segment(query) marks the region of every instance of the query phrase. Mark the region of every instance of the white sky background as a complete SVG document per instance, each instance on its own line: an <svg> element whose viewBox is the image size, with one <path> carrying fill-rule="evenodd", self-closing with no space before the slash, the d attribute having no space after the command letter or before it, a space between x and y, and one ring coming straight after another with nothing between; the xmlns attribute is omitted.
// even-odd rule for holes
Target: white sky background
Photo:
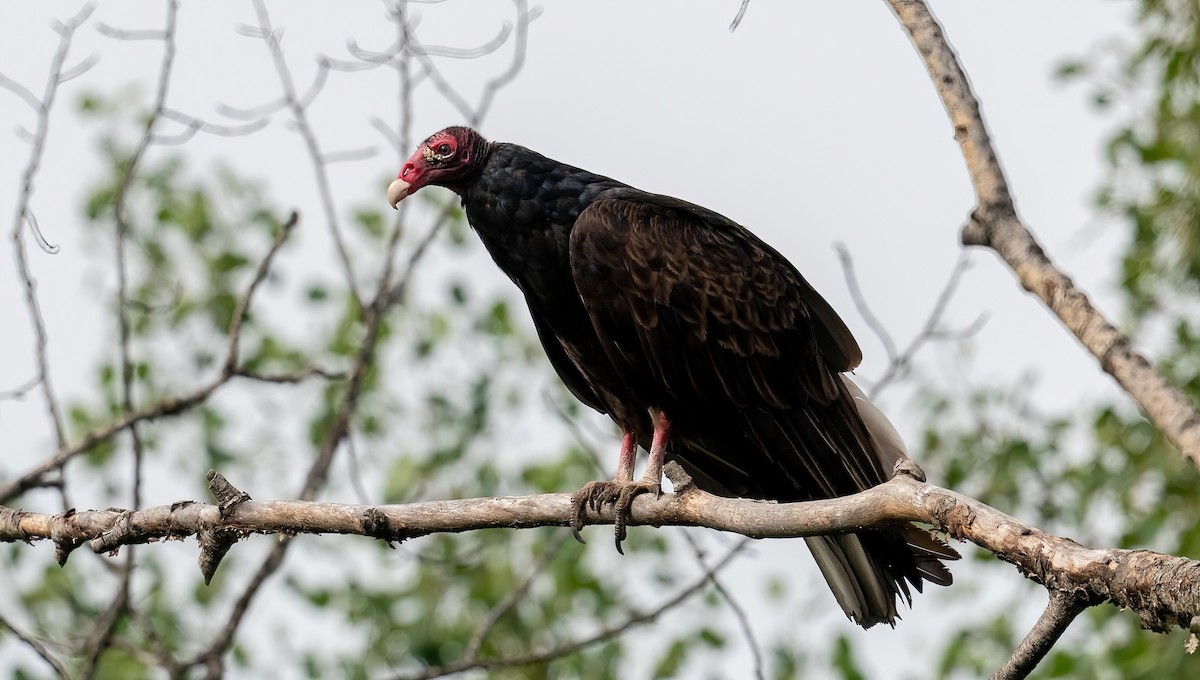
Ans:
<svg viewBox="0 0 1200 680"><path fill-rule="evenodd" d="M531 27L526 64L516 81L499 92L481 131L491 139L518 142L563 161L710 207L750 227L789 258L828 299L856 333L867 355L859 374L876 377L886 367L882 349L854 309L831 243L846 243L875 314L902 344L918 332L960 250L957 231L974 203L965 168L940 102L905 33L882 2L752 2L739 30L727 31L739 2L549 2ZM1084 87L1061 87L1050 76L1064 58L1086 56L1129 29L1129 6L1116 2L938 3L933 6L973 81L1021 213L1051 254L1104 309L1114 312L1118 228L1097 219L1091 197L1104 169L1101 145L1112 122L1094 114ZM103 58L88 76L63 87L33 205L47 238L63 250L53 257L29 244L49 333L53 377L62 396L83 394L93 383L96 337L109 327L85 291L112 255L82 248L79 212L87 189L100 171L93 152L96 127L81 124L73 108L84 90L112 91L135 81L148 102L162 47L156 43L117 44L95 32L96 20L123 28L160 28L163 10L157 2L104 4L80 34L70 64L95 51ZM977 337L974 382L1035 372L1040 403L1061 408L1117 392L1095 362L1040 304L1022 292L1005 266L981 250L949 312L946 324L961 328L986 311L990 320ZM179 59L169 105L215 121L215 102L251 107L275 97L278 83L262 42L236 34L236 25L255 23L249 3L184 3L180 13ZM303 214L303 248L286 256L290 267L335 272L308 161L298 140L278 120L268 133L237 140L207 138L188 145L189 152L231 163L242 176L268 179L272 199ZM390 44L392 28L377 3L274 2L270 8L300 89L310 81L315 53L344 57L347 37L370 49ZM334 74L311 116L327 151L382 144L369 116L395 121L393 74ZM925 592L896 631L853 632L829 597L811 600L829 609L815 618L889 655L869 661L875 678L920 669L934 649L941 592ZM55 39L47 20L69 17L77 3L17 3L7 6L0 27L0 71L40 94ZM0 262L0 391L14 387L32 376L32 338L6 237ZM509 3L457 1L412 7L424 17L419 33L426 44L471 45L486 41L512 13ZM52 449L49 431L28 428L44 421L41 399L0 403L0 478L29 466ZM11 234L15 196L29 148L11 133L19 124L32 129L33 116L18 98L0 91L0 228ZM342 208L383 201L383 187L401 161L387 150L371 160L332 166L331 177ZM460 120L427 86L416 101L414 131L418 138ZM499 56L489 71L472 62L445 62L446 75L470 93L505 63ZM907 412L896 393L881 405L911 438L920 418ZM477 266L478 286L501 288L510 285L497 270ZM795 559L795 552L774 544L758 550L760 561ZM729 573L728 584L759 577L746 568ZM798 570L815 573L806 557Z"/></svg>

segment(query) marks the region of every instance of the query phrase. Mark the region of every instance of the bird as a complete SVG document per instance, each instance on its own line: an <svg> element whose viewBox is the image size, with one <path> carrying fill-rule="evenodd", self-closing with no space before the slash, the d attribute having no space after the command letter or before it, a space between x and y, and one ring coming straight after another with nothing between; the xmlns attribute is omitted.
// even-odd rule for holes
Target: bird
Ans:
<svg viewBox="0 0 1200 680"><path fill-rule="evenodd" d="M392 207L425 186L447 187L459 197L468 221L497 265L524 295L537 336L553 368L574 398L613 420L623 433L614 479L589 483L574 494L570 522L578 537L587 507L614 506L618 551L632 500L642 493L660 494L664 461L676 460L702 490L719 495L789 502L847 496L888 481L895 462L908 454L890 422L846 375L862 362L861 349L845 322L785 257L746 228L713 211L677 198L649 192L549 158L517 144L490 141L474 129L451 125L420 143L386 191ZM895 626L899 597L912 606L910 586L920 592L924 582L947 586L954 580L943 562L960 558L955 549L912 523L890 527L805 539L837 602L851 620L866 629L881 622ZM643 477L633 480L638 447L648 450L649 460Z"/></svg>

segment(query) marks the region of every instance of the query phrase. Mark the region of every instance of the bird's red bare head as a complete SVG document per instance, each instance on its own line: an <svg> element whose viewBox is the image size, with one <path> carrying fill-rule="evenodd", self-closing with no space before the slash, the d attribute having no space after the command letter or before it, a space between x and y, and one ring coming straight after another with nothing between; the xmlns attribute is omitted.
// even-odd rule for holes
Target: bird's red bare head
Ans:
<svg viewBox="0 0 1200 680"><path fill-rule="evenodd" d="M424 186L431 185L447 187L461 194L480 168L486 152L487 142L479 133L468 127L452 126L436 133L422 143L403 166L396 178L388 188L388 201L394 208L402 200Z"/></svg>

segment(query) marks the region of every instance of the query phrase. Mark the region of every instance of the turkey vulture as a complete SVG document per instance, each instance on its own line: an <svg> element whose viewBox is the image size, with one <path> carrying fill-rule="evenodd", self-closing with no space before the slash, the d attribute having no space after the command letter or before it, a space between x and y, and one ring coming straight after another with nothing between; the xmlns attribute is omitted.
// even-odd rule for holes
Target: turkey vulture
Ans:
<svg viewBox="0 0 1200 680"><path fill-rule="evenodd" d="M710 210L675 198L641 191L609 178L549 159L520 145L490 142L469 127L450 127L426 139L405 164L386 192L392 206L426 185L447 187L459 195L470 223L497 264L524 294L538 335L552 365L575 398L614 419L623 434L616 476L610 482L591 482L576 494L573 526L578 532L585 505L615 504L618 549L631 500L641 492L659 492L663 459L677 459L702 489L716 494L790 502L849 495L882 483L905 450L893 427L844 374L859 365L861 354L855 339L835 312L784 257L745 228ZM837 600L850 618L865 628L880 622L896 623L898 594L911 603L910 584L920 591L924 581L949 586L953 577L940 560L958 559L958 553L922 529L908 525L805 539ZM649 466L639 482L633 478L637 446L649 449Z"/></svg>

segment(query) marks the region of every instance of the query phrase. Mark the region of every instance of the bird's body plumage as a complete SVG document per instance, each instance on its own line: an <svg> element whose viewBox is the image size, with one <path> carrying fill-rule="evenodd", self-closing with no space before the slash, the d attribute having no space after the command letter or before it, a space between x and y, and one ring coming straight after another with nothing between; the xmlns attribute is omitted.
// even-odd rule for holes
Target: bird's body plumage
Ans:
<svg viewBox="0 0 1200 680"><path fill-rule="evenodd" d="M858 344L840 318L787 260L745 228L712 211L675 198L649 193L547 158L519 145L481 142L476 132L454 127L430 138L424 148L446 149L440 134L473 149L468 168L443 183L459 192L469 221L498 265L522 291L548 358L570 391L587 406L610 415L626 434L648 449L659 430L654 413L670 420L657 449L684 465L701 489L725 495L793 501L848 495L886 481L903 448L891 425L842 374L861 361ZM914 526L807 540L832 590L847 614L863 626L896 620L896 597L927 581L948 585L951 576L939 560L958 557L954 551Z"/></svg>

